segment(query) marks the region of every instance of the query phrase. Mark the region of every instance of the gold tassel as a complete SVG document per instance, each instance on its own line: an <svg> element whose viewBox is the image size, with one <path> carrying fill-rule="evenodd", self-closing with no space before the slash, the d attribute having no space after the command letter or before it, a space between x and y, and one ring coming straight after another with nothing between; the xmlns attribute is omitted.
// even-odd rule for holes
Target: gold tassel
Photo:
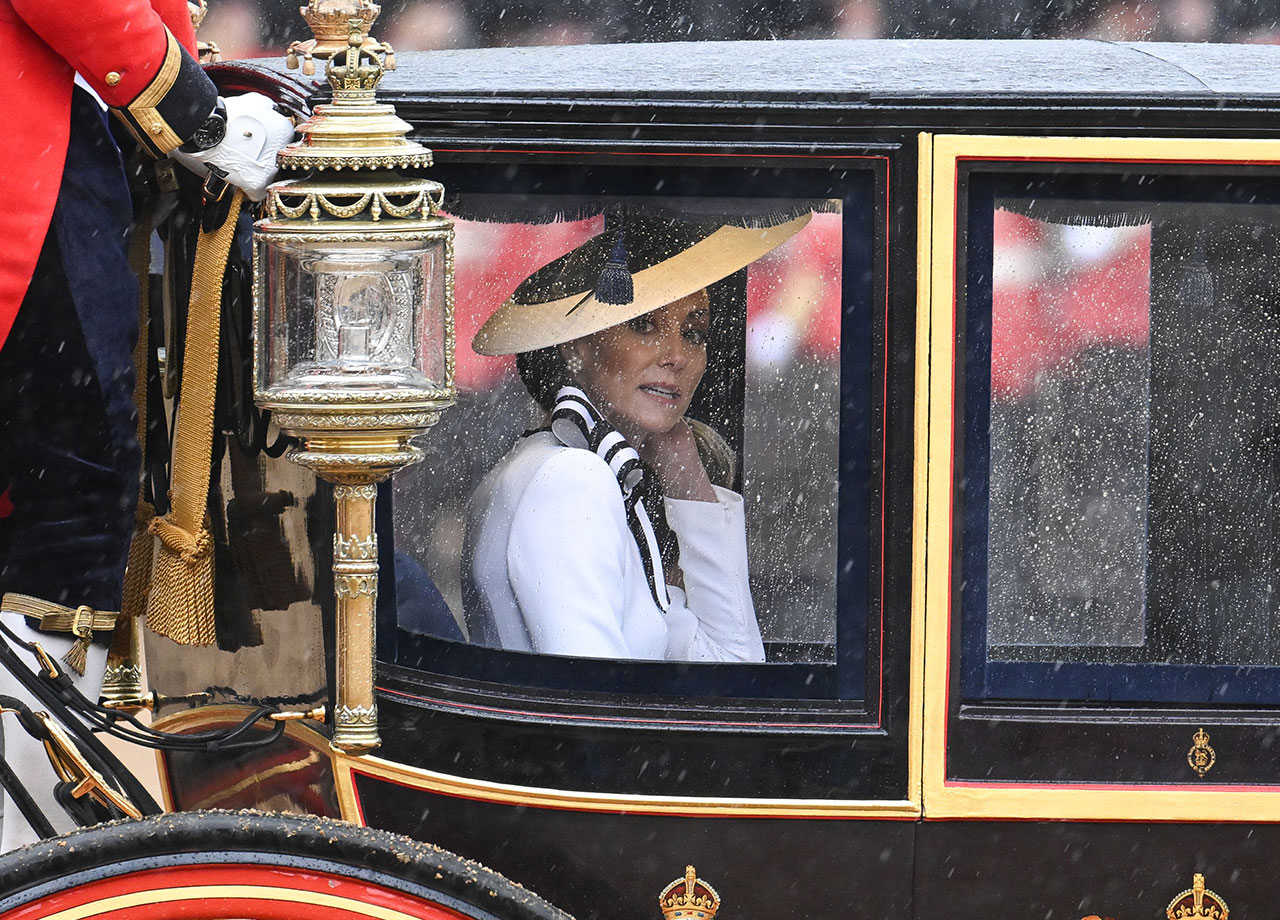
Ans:
<svg viewBox="0 0 1280 920"><path fill-rule="evenodd" d="M135 515L134 530L130 546L124 578L121 611L121 616L131 618L143 615L146 611L151 583L153 559L155 548L155 538L149 526L155 515L154 507L140 497Z"/></svg>
<svg viewBox="0 0 1280 920"><path fill-rule="evenodd" d="M150 530L158 538L147 611L148 624L152 630L181 644L206 646L214 643L216 638L213 590L214 578L213 542L206 518L204 526L194 536L165 517L155 517L150 524Z"/></svg>
<svg viewBox="0 0 1280 920"><path fill-rule="evenodd" d="M84 677L86 669L88 648L91 640L91 634L87 636L77 636L74 643L61 660L65 664L78 675Z"/></svg>

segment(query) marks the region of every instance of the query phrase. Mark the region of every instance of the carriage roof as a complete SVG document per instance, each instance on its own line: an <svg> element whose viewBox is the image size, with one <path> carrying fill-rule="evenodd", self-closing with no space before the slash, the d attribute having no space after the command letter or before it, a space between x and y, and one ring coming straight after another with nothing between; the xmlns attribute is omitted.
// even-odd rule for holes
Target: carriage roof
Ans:
<svg viewBox="0 0 1280 920"><path fill-rule="evenodd" d="M1243 97L1269 101L1280 95L1280 48L1263 45L1125 43L1085 40L1018 41L1014 40L824 40L814 41L664 43L444 51L405 56L400 69L385 81L383 95L393 102L396 95L428 93L437 98L520 96L599 98L631 97L699 101L787 98L848 105L907 104L918 100L947 101L960 106L982 101L1021 102L1049 97L1060 103L1140 99L1151 103Z"/></svg>

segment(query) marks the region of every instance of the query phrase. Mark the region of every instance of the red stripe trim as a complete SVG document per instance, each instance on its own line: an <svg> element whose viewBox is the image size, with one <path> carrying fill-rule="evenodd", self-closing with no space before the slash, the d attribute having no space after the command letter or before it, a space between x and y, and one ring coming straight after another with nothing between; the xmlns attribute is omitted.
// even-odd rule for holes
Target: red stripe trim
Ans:
<svg viewBox="0 0 1280 920"><path fill-rule="evenodd" d="M0 920L38 920L62 911L89 906L106 899L135 897L146 902L148 893L161 892L155 903L134 903L84 915L84 920L103 917L112 920L233 920L250 916L256 920L368 920L370 914L359 911L359 905L374 905L425 920L460 920L464 916L442 905L377 884L332 873L282 866L242 864L207 864L151 869L85 883L0 915ZM236 895L219 896L216 890L183 900L172 899L174 888L252 886L283 894L284 898ZM352 910L333 904L317 903L316 894L353 901Z"/></svg>
<svg viewBox="0 0 1280 920"><path fill-rule="evenodd" d="M848 154L758 153L695 152L614 151L610 150L560 150L493 148L442 148L436 147L431 150L436 153L546 155L558 156L563 155L588 156L710 158L739 158L762 159L775 158L794 159L839 160L879 159L888 162L889 157L881 154L852 155Z"/></svg>

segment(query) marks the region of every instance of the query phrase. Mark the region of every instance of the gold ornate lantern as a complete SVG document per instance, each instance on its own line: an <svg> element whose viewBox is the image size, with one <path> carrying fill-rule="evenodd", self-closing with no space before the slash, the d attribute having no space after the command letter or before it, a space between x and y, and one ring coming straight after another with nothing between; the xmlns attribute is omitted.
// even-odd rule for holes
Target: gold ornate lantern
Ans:
<svg viewBox="0 0 1280 920"><path fill-rule="evenodd" d="M376 89L391 50L367 35L379 8L366 0L350 0L342 10L334 0L311 0L325 25L342 16L348 40L329 60L327 74L334 98L300 128L302 138L279 154L281 170L307 173L270 186L265 217L255 224L255 398L283 430L304 440L290 457L333 484L337 514L333 562L337 615L336 700L332 746L348 753L366 752L379 744L374 686L374 629L378 568L374 513L375 484L421 457L411 438L428 430L453 400L453 225L439 214L444 187L430 180L400 176L396 171L430 166L431 151L405 138L410 126L374 99Z"/></svg>

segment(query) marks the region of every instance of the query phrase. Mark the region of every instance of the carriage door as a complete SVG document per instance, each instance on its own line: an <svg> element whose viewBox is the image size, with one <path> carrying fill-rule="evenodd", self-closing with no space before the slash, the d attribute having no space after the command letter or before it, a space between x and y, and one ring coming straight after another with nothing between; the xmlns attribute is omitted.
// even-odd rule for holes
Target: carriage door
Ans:
<svg viewBox="0 0 1280 920"><path fill-rule="evenodd" d="M889 913L908 912L919 782L908 746L912 733L907 694L910 527L911 288L888 252L907 211L889 205L914 191L897 145L804 149L803 154L762 147L754 132L742 139L663 149L484 150L449 154L433 173L451 190L450 214L458 221L458 401L431 434L426 461L395 481L395 604L380 625L379 703L384 744L374 755L338 763L345 813L440 844L524 882L577 916L649 917L658 892L690 865L726 899L762 917L793 914L796 886L821 892L822 901L805 904L814 916L836 916L868 885ZM492 471L523 437L553 437L522 383L517 362L473 349L475 331L536 270L623 226L659 226L658 222L748 236L787 221L804 225L767 255L707 279L706 369L687 414L726 441L737 463L723 466L724 491L741 495L747 578L720 584L748 594L764 649L754 660L653 659L622 646L576 642L614 614L609 600L585 602L596 554L580 540L537 575L562 606L600 613L594 621L576 613L553 645L540 624L522 641L485 629L479 584L512 584L508 557L469 550ZM686 541L679 552L691 563L720 547ZM605 519L605 505L579 509L580 521ZM571 563L585 578L557 578ZM544 520L562 520L564 513L548 505Z"/></svg>
<svg viewBox="0 0 1280 920"><path fill-rule="evenodd" d="M915 600L926 644L923 794L925 817L1107 821L1275 821L1280 815L1275 756L1280 720L1280 348L1280 144L1267 140L925 137L922 232L931 236L932 263L922 267L917 453L917 558L927 561ZM1134 892L1148 867L1166 867L1154 882L1173 884L1167 869L1222 857L1222 828L1124 838L1082 849L1075 861L1064 828L1023 823L985 826L986 842L1003 833L999 875L1084 894L1108 877L1132 871ZM938 854L955 851L955 825L932 835Z"/></svg>

